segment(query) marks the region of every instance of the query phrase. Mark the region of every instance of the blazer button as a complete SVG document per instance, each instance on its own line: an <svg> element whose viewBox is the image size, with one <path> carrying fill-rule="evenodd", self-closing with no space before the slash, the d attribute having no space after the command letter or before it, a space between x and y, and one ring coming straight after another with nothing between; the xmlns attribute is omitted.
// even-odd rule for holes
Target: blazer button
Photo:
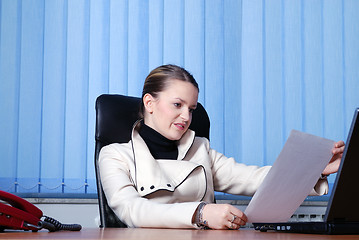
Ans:
<svg viewBox="0 0 359 240"><path fill-rule="evenodd" d="M154 189L155 188L153 184L150 188L150 189Z"/></svg>
<svg viewBox="0 0 359 240"><path fill-rule="evenodd" d="M141 187L140 190L143 191L144 191L144 187Z"/></svg>
<svg viewBox="0 0 359 240"><path fill-rule="evenodd" d="M168 187L171 187L171 184L167 184Z"/></svg>

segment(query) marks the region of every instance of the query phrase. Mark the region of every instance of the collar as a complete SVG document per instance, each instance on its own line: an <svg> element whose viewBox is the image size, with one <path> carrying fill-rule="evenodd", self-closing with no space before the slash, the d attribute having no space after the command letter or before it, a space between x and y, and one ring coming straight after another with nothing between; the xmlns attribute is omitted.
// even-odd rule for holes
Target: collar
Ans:
<svg viewBox="0 0 359 240"><path fill-rule="evenodd" d="M189 129L186 132L179 141L178 146L178 155L177 160L165 160L157 161L152 155L146 144L139 134L138 129L140 126L140 120L134 124L132 132L131 140L133 152L135 168L135 178L137 190L142 197L158 190L163 189L170 191L174 191L177 185L180 183L181 179L194 170L198 165L189 161L182 161L186 156L186 155L193 143L195 138L195 132ZM174 171L178 171L178 173L167 174L166 168L167 164L182 165L176 168L170 168Z"/></svg>
<svg viewBox="0 0 359 240"><path fill-rule="evenodd" d="M189 129L186 132L179 141L178 144L178 155L177 160L183 160L185 157L188 151L192 145L194 141L195 137L195 132ZM133 147L136 145L139 146L142 151L143 151L147 150L145 154L150 153L150 152L146 144L142 138L139 134L138 130L140 126L142 119L136 121L133 126L131 138L132 141L134 146ZM134 141L139 143L139 145L135 144L134 145ZM145 145L146 149L143 149ZM140 146L143 145L144 143L144 146ZM153 157L150 158L154 159Z"/></svg>
<svg viewBox="0 0 359 240"><path fill-rule="evenodd" d="M178 155L178 153L177 140L170 140L165 137L155 130L147 125L142 121L141 120L140 127L136 129L138 129L139 134L145 142L151 153L155 159L169 159L176 160Z"/></svg>

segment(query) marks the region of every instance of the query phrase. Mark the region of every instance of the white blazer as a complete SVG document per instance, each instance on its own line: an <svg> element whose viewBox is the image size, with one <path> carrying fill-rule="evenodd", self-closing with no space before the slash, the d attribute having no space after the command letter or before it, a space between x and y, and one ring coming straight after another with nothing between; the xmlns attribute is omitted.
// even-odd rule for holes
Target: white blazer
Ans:
<svg viewBox="0 0 359 240"><path fill-rule="evenodd" d="M188 130L179 141L178 148L178 160L155 160L138 132L139 123L137 123L132 132L131 140L127 143L121 144L115 143L102 148L99 157L99 166L102 185L109 205L121 220L130 227L153 227L176 228L197 228L192 222L192 217L201 200L210 203L214 202L214 191L226 192L232 194L253 195L270 169L270 166L261 167L255 166L249 166L235 162L234 158L228 158L210 148L209 142L206 138L196 137L194 131ZM326 185L320 184L318 195L326 193Z"/></svg>

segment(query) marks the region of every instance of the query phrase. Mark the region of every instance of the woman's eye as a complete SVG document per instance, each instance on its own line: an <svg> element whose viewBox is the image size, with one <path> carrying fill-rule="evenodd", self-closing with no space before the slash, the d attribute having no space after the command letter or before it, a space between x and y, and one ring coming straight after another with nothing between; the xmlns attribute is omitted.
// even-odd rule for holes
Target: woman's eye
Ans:
<svg viewBox="0 0 359 240"><path fill-rule="evenodd" d="M179 103L174 103L174 106L177 107L181 107L181 104Z"/></svg>
<svg viewBox="0 0 359 240"><path fill-rule="evenodd" d="M192 113L194 113L192 112L196 109L189 109L189 112Z"/></svg>

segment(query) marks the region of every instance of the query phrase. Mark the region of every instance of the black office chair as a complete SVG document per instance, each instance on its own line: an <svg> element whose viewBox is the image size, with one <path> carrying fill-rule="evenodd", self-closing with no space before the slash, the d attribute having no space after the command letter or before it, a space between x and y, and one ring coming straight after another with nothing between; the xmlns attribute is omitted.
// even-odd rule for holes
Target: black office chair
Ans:
<svg viewBox="0 0 359 240"><path fill-rule="evenodd" d="M140 98L118 95L105 94L98 97L96 101L96 107L95 152L95 167L99 206L99 210L101 223L100 227L127 227L116 215L108 205L100 180L98 161L99 153L102 147L112 143L127 143L130 139L133 125L139 117ZM210 121L206 111L199 102L197 107L193 114L192 122L189 128L196 132L196 136L205 137L209 140Z"/></svg>

